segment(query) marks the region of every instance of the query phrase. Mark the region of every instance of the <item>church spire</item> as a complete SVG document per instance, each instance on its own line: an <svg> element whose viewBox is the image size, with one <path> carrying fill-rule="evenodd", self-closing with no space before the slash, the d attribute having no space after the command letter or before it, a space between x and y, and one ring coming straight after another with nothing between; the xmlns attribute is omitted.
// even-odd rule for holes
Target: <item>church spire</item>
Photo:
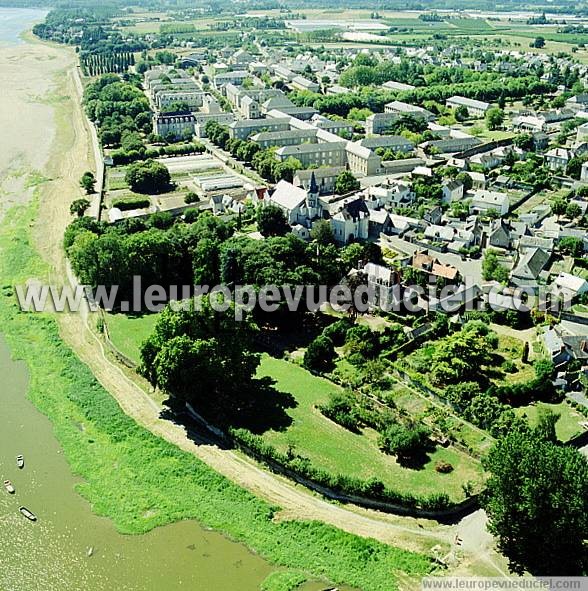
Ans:
<svg viewBox="0 0 588 591"><path fill-rule="evenodd" d="M310 193L315 195L319 193L319 189L317 184L315 174L312 170L311 174L309 190Z"/></svg>

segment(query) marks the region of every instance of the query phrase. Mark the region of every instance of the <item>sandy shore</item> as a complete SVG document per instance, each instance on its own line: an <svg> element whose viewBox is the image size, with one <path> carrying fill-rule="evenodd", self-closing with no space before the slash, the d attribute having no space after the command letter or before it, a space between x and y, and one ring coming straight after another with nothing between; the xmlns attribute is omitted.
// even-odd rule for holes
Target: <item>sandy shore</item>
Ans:
<svg viewBox="0 0 588 591"><path fill-rule="evenodd" d="M0 127L3 136L0 145L0 217L12 204L27 201L33 187L43 176L47 176L46 167L55 143L56 133L56 107L59 103L62 85L67 71L74 64L75 54L70 50L53 47L35 42L0 48Z"/></svg>

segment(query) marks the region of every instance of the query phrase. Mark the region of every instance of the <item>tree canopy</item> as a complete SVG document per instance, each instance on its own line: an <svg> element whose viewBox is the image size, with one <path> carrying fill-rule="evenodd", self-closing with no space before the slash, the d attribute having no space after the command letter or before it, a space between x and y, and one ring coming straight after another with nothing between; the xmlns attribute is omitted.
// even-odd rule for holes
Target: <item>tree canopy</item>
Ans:
<svg viewBox="0 0 588 591"><path fill-rule="evenodd" d="M586 543L588 536L588 461L575 449L552 441L553 425L545 424L545 418L536 430L521 426L512 429L492 448L484 465L490 474L483 503L489 518L489 529L498 539L499 548L509 560L511 570L520 574L527 571L534 575L559 576L588 575L588 554Z"/></svg>

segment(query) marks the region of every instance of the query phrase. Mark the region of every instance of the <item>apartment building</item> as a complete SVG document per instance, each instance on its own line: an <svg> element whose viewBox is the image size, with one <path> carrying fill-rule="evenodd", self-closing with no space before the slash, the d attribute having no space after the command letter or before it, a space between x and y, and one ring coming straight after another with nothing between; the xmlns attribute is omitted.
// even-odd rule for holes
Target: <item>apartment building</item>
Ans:
<svg viewBox="0 0 588 591"><path fill-rule="evenodd" d="M300 161L304 167L309 167L314 166L318 167L323 166L344 166L347 164L346 141L332 142L312 144L306 144L287 146L282 147L275 152L279 160L283 161L290 157L294 157Z"/></svg>

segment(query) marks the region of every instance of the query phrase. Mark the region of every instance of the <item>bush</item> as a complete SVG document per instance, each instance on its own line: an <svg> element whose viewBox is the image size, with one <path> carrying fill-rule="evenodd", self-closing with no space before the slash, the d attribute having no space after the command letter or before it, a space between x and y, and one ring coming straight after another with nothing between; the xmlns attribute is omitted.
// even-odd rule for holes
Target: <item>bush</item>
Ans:
<svg viewBox="0 0 588 591"><path fill-rule="evenodd" d="M338 320L325 328L322 333L324 336L330 338L335 346L338 347L342 346L345 343L347 332L352 325L351 321L346 318Z"/></svg>
<svg viewBox="0 0 588 591"><path fill-rule="evenodd" d="M356 407L356 400L351 392L346 391L332 394L328 403L319 407L320 412L326 417L347 429L354 432L359 432L360 418L359 413Z"/></svg>
<svg viewBox="0 0 588 591"><path fill-rule="evenodd" d="M502 370L507 373L516 373L517 369L516 365L513 361L509 360L506 360L502 363L501 368Z"/></svg>
<svg viewBox="0 0 588 591"><path fill-rule="evenodd" d="M117 199L113 201L113 207L120 209L122 211L126 211L138 209L148 208L152 202L147 198L132 198L130 199Z"/></svg>
<svg viewBox="0 0 588 591"><path fill-rule="evenodd" d="M444 461L438 461L435 466L435 470L439 473L450 473L454 470L453 465L449 463Z"/></svg>
<svg viewBox="0 0 588 591"><path fill-rule="evenodd" d="M320 372L323 371L329 371L333 366L333 360L336 354L332 340L325 336L321 335L310 343L304 355L303 363L304 367L312 371Z"/></svg>
<svg viewBox="0 0 588 591"><path fill-rule="evenodd" d="M452 505L446 493L433 494L427 497L419 497L409 493L402 493L388 488L378 480L374 478L366 480L339 474L332 474L322 469L315 467L309 459L301 456L281 452L266 442L261 436L255 435L244 429L230 429L230 434L235 444L254 457L267 463L274 463L289 471L318 485L329 489L334 492L349 495L364 497L402 506L409 509L422 509L430 511L438 511L446 509Z"/></svg>
<svg viewBox="0 0 588 591"><path fill-rule="evenodd" d="M412 427L408 427L398 424L392 424L382 433L379 439L379 445L382 450L388 453L402 457L409 457L423 451L428 442L430 434L429 429L421 425Z"/></svg>

